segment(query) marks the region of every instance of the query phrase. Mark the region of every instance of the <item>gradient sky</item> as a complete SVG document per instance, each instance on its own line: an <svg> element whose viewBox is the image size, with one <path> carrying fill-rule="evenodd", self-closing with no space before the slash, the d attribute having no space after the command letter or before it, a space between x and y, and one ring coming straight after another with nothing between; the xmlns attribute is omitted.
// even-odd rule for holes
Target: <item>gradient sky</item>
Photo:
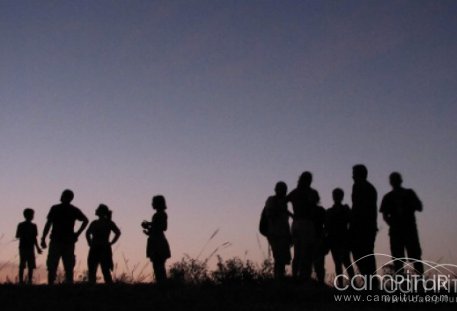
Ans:
<svg viewBox="0 0 457 311"><path fill-rule="evenodd" d="M41 233L49 207L58 202L62 189L69 188L75 191L74 203L92 220L98 203L107 203L123 233L116 251L117 262L123 254L132 262L145 262L146 237L141 233L140 222L151 217L150 201L153 194L165 194L169 207L169 229L167 233L172 249L172 262L180 259L184 253L196 256L215 229L221 230L201 256L206 256L221 243L231 242L232 246L220 252L223 257L239 256L259 261L264 257L257 243L258 224L260 212L276 181L284 179L292 190L302 170L314 172L314 187L321 193L323 207L331 206L331 189L341 186L346 192L345 202L350 203L351 167L358 162L367 164L370 179L382 197L389 190L388 174L396 169L403 174L405 186L414 188L424 204L424 212L417 215L425 259L456 263L457 209L457 145L455 140L457 131L457 1L54 1L0 1L0 173L0 235L0 261L15 261L17 242L13 242L16 226L22 219L22 208L31 207L36 210L35 220ZM380 217L376 251L389 253L387 227ZM84 241L78 244L77 255L84 265L87 248ZM43 266L46 257L41 254L37 262ZM261 237L263 252L267 246Z"/></svg>

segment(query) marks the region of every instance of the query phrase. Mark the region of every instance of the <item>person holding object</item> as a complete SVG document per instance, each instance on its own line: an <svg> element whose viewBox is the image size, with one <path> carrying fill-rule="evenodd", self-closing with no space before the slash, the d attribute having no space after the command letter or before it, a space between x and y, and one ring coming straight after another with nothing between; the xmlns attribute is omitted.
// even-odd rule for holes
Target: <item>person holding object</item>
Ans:
<svg viewBox="0 0 457 311"><path fill-rule="evenodd" d="M144 233L148 236L146 253L148 258L150 259L152 263L156 281L159 285L165 282L167 278L165 266L166 260L171 257L170 247L164 233L167 229L167 215L165 211L167 208L165 198L161 195L157 195L152 198L152 208L156 211L152 218L152 222L143 221L141 225Z"/></svg>

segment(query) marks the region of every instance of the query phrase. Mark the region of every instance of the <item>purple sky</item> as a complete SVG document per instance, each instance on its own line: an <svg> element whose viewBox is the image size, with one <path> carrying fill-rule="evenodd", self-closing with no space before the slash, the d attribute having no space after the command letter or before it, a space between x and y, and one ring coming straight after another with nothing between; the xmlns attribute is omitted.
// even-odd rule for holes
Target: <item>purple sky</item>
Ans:
<svg viewBox="0 0 457 311"><path fill-rule="evenodd" d="M186 253L195 257L216 228L221 230L203 254L203 258L224 241L233 245L220 253L223 257L240 256L258 261L263 258L256 239L260 212L276 181L284 179L292 190L301 171L309 170L314 173L314 187L320 192L323 206L330 207L332 189L339 186L346 191L346 202L350 204L351 166L359 162L367 164L370 179L382 197L389 189L388 176L394 169L402 172L406 187L414 188L424 203L424 212L417 216L425 259L456 262L457 145L454 140L457 129L457 1L185 1L0 1L0 141L2 148L0 155L0 232L5 235L0 241L0 261L14 261L17 245L12 239L25 207L34 207L41 234L49 207L57 202L64 188L75 190L75 204L92 219L97 205L103 201L114 211L113 217L123 232L116 257L124 255L132 262L145 262L145 236L141 234L140 222L151 217L150 201L153 194L164 193L169 205L169 237L174 261ZM380 219L376 251L389 253L386 224ZM78 246L78 258L85 263L86 247L83 241ZM43 254L37 262L42 265L46 261Z"/></svg>

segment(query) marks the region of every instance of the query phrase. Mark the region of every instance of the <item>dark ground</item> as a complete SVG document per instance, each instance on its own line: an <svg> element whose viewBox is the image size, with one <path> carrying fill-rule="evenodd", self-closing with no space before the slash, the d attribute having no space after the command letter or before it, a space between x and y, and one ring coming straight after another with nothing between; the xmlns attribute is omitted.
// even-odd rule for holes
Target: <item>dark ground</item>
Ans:
<svg viewBox="0 0 457 311"><path fill-rule="evenodd" d="M354 303L335 302L334 294L340 294L333 289L319 287L299 285L291 283L278 284L273 282L268 282L261 284L242 284L238 283L219 285L210 284L194 285L171 284L166 287L162 287L146 284L133 285L129 284L116 284L112 286L79 284L72 286L61 285L51 286L42 285L34 286L0 285L0 310L60 310L64 311L81 310L208 310L387 310L396 310L400 309L415 310L455 310L457 303L376 303L360 302Z"/></svg>

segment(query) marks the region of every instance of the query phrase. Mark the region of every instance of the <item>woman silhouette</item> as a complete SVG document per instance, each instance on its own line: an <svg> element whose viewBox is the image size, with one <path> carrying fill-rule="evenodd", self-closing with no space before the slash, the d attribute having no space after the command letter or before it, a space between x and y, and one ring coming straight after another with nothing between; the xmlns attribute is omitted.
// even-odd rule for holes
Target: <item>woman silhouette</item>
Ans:
<svg viewBox="0 0 457 311"><path fill-rule="evenodd" d="M152 262L155 278L157 283L163 283L167 278L166 274L165 263L167 259L171 257L170 248L164 233L167 229L167 215L165 211L167 207L164 196L160 195L152 197L152 208L156 211L152 218L152 222L144 221L142 222L143 232L148 235L147 248L147 256Z"/></svg>

